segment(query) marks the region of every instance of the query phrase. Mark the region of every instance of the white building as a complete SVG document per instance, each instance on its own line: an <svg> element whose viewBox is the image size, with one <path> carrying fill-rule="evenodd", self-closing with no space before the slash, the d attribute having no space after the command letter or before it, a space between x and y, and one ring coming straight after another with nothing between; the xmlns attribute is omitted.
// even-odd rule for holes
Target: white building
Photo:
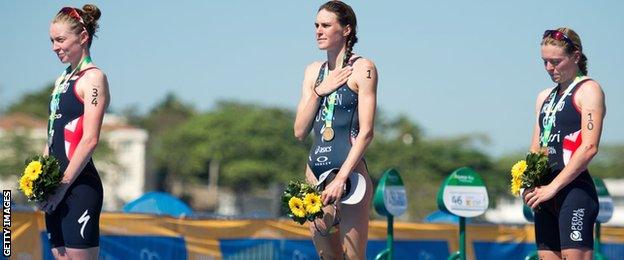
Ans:
<svg viewBox="0 0 624 260"><path fill-rule="evenodd" d="M114 165L96 161L95 162L104 186L104 196L103 209L110 211L119 211L124 204L140 196L145 192L146 178L145 152L148 135L147 131L128 125L122 117L106 114L103 121L101 137L112 148ZM23 114L13 114L0 118L0 139L6 137L7 131L14 131L18 133L27 133L35 146L44 146L46 135L46 122L38 120ZM18 176L16 175L0 180L0 185L4 189L10 189L17 195L17 180ZM1 160L3 147L0 147L0 158ZM35 147L35 151L39 152L39 147ZM16 174L22 170L16 169Z"/></svg>

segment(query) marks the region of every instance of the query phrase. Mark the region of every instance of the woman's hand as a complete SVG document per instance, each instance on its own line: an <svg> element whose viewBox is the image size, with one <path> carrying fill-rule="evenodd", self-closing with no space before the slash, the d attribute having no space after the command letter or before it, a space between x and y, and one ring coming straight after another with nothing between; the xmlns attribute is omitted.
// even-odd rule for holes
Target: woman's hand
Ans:
<svg viewBox="0 0 624 260"><path fill-rule="evenodd" d="M321 200L323 201L323 205L328 205L334 203L341 198L342 195L344 191L344 187L346 180L338 177L336 177L327 185L321 194Z"/></svg>
<svg viewBox="0 0 624 260"><path fill-rule="evenodd" d="M526 197L528 194L529 193L535 189L534 187L532 188L521 189L521 195L522 199L525 204L527 203L527 201Z"/></svg>
<svg viewBox="0 0 624 260"><path fill-rule="evenodd" d="M323 79L322 83L313 90L320 96L325 96L331 93L346 83L350 75L352 74L353 70L352 66L347 66L343 68L337 69L332 73L330 73L327 77Z"/></svg>
<svg viewBox="0 0 624 260"><path fill-rule="evenodd" d="M535 209L543 202L547 201L551 199L556 195L557 191L554 187L550 185L540 186L535 188L531 190L525 191L524 201L527 205L533 209Z"/></svg>
<svg viewBox="0 0 624 260"><path fill-rule="evenodd" d="M39 209L50 214L53 212L64 197L68 189L69 185L65 184L61 184L56 190L55 193L49 196L46 201L43 202L38 204Z"/></svg>

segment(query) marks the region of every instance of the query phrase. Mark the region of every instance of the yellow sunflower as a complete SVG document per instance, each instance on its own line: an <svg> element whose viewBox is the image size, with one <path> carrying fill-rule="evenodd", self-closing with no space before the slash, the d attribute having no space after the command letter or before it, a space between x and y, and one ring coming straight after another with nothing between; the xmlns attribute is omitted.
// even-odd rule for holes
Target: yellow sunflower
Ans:
<svg viewBox="0 0 624 260"><path fill-rule="evenodd" d="M520 178L512 178L511 187L511 191L513 195L518 196L519 196L520 188L521 190L521 185L522 183Z"/></svg>
<svg viewBox="0 0 624 260"><path fill-rule="evenodd" d="M511 170L512 177L517 178L521 176L525 172L527 168L527 164L525 160L520 160L522 161L519 161L515 164L513 166Z"/></svg>
<svg viewBox="0 0 624 260"><path fill-rule="evenodd" d="M28 176L31 180L36 180L42 172L42 169L43 165L38 161L31 161L27 166L24 171L24 176Z"/></svg>
<svg viewBox="0 0 624 260"><path fill-rule="evenodd" d="M28 197L32 196L33 192L33 180L30 179L29 176L25 175L21 177L19 185L20 185L20 189L24 192L24 194Z"/></svg>
<svg viewBox="0 0 624 260"><path fill-rule="evenodd" d="M297 197L293 197L289 200L288 204L292 213L296 216L299 217L305 217L306 213L303 201L299 198Z"/></svg>
<svg viewBox="0 0 624 260"><path fill-rule="evenodd" d="M321 209L322 205L320 198L320 196L313 193L307 193L305 196L303 201L305 206L306 211L310 214L314 214L318 213Z"/></svg>
<svg viewBox="0 0 624 260"><path fill-rule="evenodd" d="M526 170L527 168L527 164L525 160L521 160L514 164L511 170L512 179L511 182L511 193L516 196L519 196L519 192L521 188L522 182L522 176Z"/></svg>

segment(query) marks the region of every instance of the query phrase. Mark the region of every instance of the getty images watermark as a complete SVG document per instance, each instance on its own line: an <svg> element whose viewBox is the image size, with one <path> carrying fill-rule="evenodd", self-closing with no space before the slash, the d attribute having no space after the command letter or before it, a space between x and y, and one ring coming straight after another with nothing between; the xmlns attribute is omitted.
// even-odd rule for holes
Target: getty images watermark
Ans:
<svg viewBox="0 0 624 260"><path fill-rule="evenodd" d="M3 208L2 212L3 218L2 216L3 226L3 256L7 257L11 257L11 229L10 231L11 223L11 190L3 190L3 202L2 204Z"/></svg>

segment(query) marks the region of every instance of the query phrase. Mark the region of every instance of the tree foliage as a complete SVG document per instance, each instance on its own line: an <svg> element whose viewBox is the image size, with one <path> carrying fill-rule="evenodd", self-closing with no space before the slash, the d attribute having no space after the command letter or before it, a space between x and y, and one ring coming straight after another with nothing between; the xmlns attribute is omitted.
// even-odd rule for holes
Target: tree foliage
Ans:
<svg viewBox="0 0 624 260"><path fill-rule="evenodd" d="M16 113L23 113L38 119L47 120L48 114L48 105L50 101L51 97L52 90L54 87L54 83L50 83L42 88L32 92L26 93L15 102L9 105L7 109L7 114Z"/></svg>
<svg viewBox="0 0 624 260"><path fill-rule="evenodd" d="M292 121L294 117L293 113L287 110L276 108L270 108L253 105L230 102L220 102L213 111L200 114L174 130L164 138L163 144L167 149L158 154L156 159L160 164L165 165L168 173L192 182L206 183L208 176L208 165L213 160L219 160L221 167L219 183L237 190L245 190L251 188L265 187L272 182L283 182L295 176L301 176L306 158L306 147L295 140L292 133Z"/></svg>
<svg viewBox="0 0 624 260"><path fill-rule="evenodd" d="M22 128L17 129L4 132L0 139L0 176L6 176L20 173L23 169L25 158L42 152L45 144L45 139L41 140L32 137L32 129ZM6 116L15 113L28 116L38 120L48 121L48 105L50 101L50 97L54 84L50 83L38 90L26 93L16 101L8 105ZM105 140L100 140L97 148L93 156L96 161L101 161L112 166L120 166L115 161L114 152L109 143Z"/></svg>
<svg viewBox="0 0 624 260"><path fill-rule="evenodd" d="M31 138L30 130L26 129L21 131L4 131L0 139L0 177L15 176L15 181L23 173L25 160L30 156L41 152L41 149L37 150L38 148L42 148L37 141Z"/></svg>
<svg viewBox="0 0 624 260"><path fill-rule="evenodd" d="M262 189L276 183L284 185L294 178L303 178L311 143L309 138L304 142L299 142L294 138L292 127L294 116L293 110L229 101L219 102L212 110L199 112L170 92L145 115L130 111L131 121L148 131L150 136L147 150L148 172L155 172L161 184L160 188L166 190L169 182L208 184L210 167L216 163L218 174L218 184L239 192ZM510 167L517 161L524 158L524 151L514 152L495 157L484 152L488 142L486 134L472 134L442 138L431 138L425 135L421 127L404 115L392 117L378 112L375 129L375 138L364 156L375 184L387 168L396 168L400 173L406 186L409 205L407 219L418 220L437 209L435 197L443 179L456 169L465 166L471 167L482 176L493 204L500 195L509 197ZM0 141L2 159L0 163L0 175L19 174L16 170L23 168L23 161L28 155L40 152L27 133L6 132ZM624 167L624 144L602 144L599 153L589 166L592 175L604 178L620 178L619 170ZM51 84L38 91L29 93L6 108L8 112L22 112L46 120ZM95 155L96 159L111 160L113 151L106 143L101 143Z"/></svg>
<svg viewBox="0 0 624 260"><path fill-rule="evenodd" d="M623 178L622 169L624 169L624 160L621 159L624 158L624 144L608 144L604 145L600 145L599 152L595 157L590 164L588 168L592 176L603 178Z"/></svg>
<svg viewBox="0 0 624 260"><path fill-rule="evenodd" d="M403 115L393 119L378 118L377 121L383 131L377 131L373 144L369 147L366 158L371 174L375 180L379 179L384 171L389 168L394 168L400 173L406 188L408 199L408 208L406 219L420 219L437 209L435 196L444 178L459 167L470 166L484 177L492 171L492 163L490 158L484 153L475 148L475 144L483 141L480 136L465 136L449 138L426 139L422 132L417 124L409 120Z"/></svg>

